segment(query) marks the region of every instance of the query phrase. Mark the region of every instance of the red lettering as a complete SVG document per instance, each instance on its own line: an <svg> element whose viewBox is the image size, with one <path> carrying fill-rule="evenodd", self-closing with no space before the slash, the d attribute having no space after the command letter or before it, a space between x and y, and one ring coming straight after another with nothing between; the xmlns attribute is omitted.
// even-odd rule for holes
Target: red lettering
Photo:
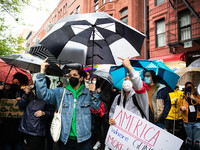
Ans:
<svg viewBox="0 0 200 150"><path fill-rule="evenodd" d="M138 135L138 127L142 125L143 124L141 120L138 120L138 121L135 128L133 132L134 135L135 131L137 131L137 137Z"/></svg>
<svg viewBox="0 0 200 150"><path fill-rule="evenodd" d="M152 126L151 128L150 128L146 131L144 135L144 139L147 141L150 141L146 139L146 136L148 132L152 129L155 130Z"/></svg>
<svg viewBox="0 0 200 150"><path fill-rule="evenodd" d="M142 133L141 133L140 137L142 137L142 135L144 132L147 126L147 123L143 129Z"/></svg>
<svg viewBox="0 0 200 150"><path fill-rule="evenodd" d="M133 121L135 117L133 116L128 130L129 132L132 125L133 125Z"/></svg>
<svg viewBox="0 0 200 150"><path fill-rule="evenodd" d="M120 121L119 121L119 126L122 126L120 124L122 124L123 123L121 119L122 119L123 110L122 109L116 117L115 118L115 122L119 116Z"/></svg>
<svg viewBox="0 0 200 150"><path fill-rule="evenodd" d="M160 134L160 131L159 131L149 140L149 144L153 139L155 140L153 144L153 146L154 146Z"/></svg>
<svg viewBox="0 0 200 150"><path fill-rule="evenodd" d="M122 122L124 122L124 119L129 119L128 124L127 122L126 128L126 130L130 122L132 115L131 115L128 117L125 111L124 116Z"/></svg>

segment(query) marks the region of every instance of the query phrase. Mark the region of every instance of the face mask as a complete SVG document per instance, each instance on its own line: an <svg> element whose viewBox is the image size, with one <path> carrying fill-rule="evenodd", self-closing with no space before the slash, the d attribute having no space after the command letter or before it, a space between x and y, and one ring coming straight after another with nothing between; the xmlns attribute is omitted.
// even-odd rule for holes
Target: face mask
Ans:
<svg viewBox="0 0 200 150"><path fill-rule="evenodd" d="M79 79L74 77L71 77L69 80L70 85L73 87L77 86L79 83Z"/></svg>
<svg viewBox="0 0 200 150"><path fill-rule="evenodd" d="M148 86L151 82L151 81L149 77L144 77L144 81Z"/></svg>
<svg viewBox="0 0 200 150"><path fill-rule="evenodd" d="M129 80L125 80L123 83L122 88L123 88L125 92L127 92L131 91L132 87L133 86L131 81Z"/></svg>
<svg viewBox="0 0 200 150"><path fill-rule="evenodd" d="M192 88L191 87L187 87L186 90L187 92L191 92L192 90Z"/></svg>

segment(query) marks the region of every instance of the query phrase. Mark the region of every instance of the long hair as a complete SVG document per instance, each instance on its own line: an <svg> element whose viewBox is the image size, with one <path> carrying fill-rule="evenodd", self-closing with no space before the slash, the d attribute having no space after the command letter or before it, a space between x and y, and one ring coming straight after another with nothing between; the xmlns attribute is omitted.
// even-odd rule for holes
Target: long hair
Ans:
<svg viewBox="0 0 200 150"><path fill-rule="evenodd" d="M27 76L26 75L19 72L15 73L13 76L13 80L16 79L18 79L19 80L21 85L28 85L28 83L29 81Z"/></svg>

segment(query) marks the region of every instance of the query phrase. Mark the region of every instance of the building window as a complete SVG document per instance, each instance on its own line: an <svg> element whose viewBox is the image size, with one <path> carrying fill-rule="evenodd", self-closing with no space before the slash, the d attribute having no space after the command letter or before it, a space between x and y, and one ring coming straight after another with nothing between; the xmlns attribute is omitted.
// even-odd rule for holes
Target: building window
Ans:
<svg viewBox="0 0 200 150"><path fill-rule="evenodd" d="M128 24L128 16L124 17L120 20L124 23L127 24Z"/></svg>
<svg viewBox="0 0 200 150"><path fill-rule="evenodd" d="M155 6L157 6L165 2L165 0L155 0Z"/></svg>
<svg viewBox="0 0 200 150"><path fill-rule="evenodd" d="M114 0L109 0L109 2L112 2Z"/></svg>
<svg viewBox="0 0 200 150"><path fill-rule="evenodd" d="M95 12L98 12L99 6L97 5L99 4L95 5Z"/></svg>
<svg viewBox="0 0 200 150"><path fill-rule="evenodd" d="M179 39L182 40L186 40L191 39L191 18L190 13L189 11L185 11L180 13L179 14Z"/></svg>
<svg viewBox="0 0 200 150"><path fill-rule="evenodd" d="M128 8L126 7L127 8L123 8L120 12L120 17L121 15L120 19L123 23L128 24Z"/></svg>
<svg viewBox="0 0 200 150"><path fill-rule="evenodd" d="M102 0L102 5L105 4L105 0Z"/></svg>
<svg viewBox="0 0 200 150"><path fill-rule="evenodd" d="M80 4L76 9L76 14L79 14L80 12Z"/></svg>
<svg viewBox="0 0 200 150"><path fill-rule="evenodd" d="M156 22L156 47L161 47L166 45L166 41L165 28L165 20L161 20L161 21Z"/></svg>
<svg viewBox="0 0 200 150"><path fill-rule="evenodd" d="M128 7L124 8L120 11L122 17L123 16L128 14L128 8L126 8Z"/></svg>

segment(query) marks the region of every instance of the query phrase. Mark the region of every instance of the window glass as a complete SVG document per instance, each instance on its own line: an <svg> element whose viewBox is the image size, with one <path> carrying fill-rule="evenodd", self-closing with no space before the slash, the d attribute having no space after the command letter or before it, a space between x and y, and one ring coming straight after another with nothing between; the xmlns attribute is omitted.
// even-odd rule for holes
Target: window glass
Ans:
<svg viewBox="0 0 200 150"><path fill-rule="evenodd" d="M161 47L166 45L166 41L165 30L165 20L161 20L161 21L156 22L156 41L157 47Z"/></svg>
<svg viewBox="0 0 200 150"><path fill-rule="evenodd" d="M191 38L191 19L189 11L181 13L179 19L180 17L179 24L180 38L180 40L186 40Z"/></svg>
<svg viewBox="0 0 200 150"><path fill-rule="evenodd" d="M156 6L161 4L165 2L165 0L155 0L155 4Z"/></svg>

